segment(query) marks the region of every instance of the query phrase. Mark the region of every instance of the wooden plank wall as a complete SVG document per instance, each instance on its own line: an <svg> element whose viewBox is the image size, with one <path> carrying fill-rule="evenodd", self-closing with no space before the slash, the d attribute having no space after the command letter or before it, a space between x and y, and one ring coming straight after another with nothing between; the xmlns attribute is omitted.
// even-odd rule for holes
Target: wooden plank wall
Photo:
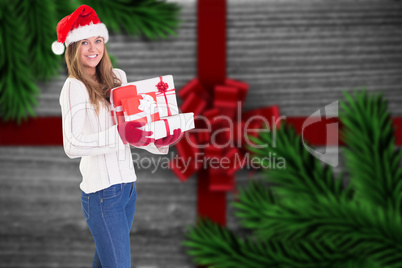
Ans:
<svg viewBox="0 0 402 268"><path fill-rule="evenodd" d="M282 116L307 116L342 97L342 91L365 87L370 91L383 92L387 98L393 115L402 116L401 99L402 75L402 5L400 1L382 0L342 0L338 1L322 0L228 0L228 77L248 82L251 88L245 103L246 109L279 104ZM61 147L0 147L0 267L14 268L27 267L90 267L94 246L81 212L78 186L80 179L77 160L69 160ZM181 245L187 225L194 223L196 202L196 182L194 177L181 184L169 169L160 169L152 173L156 165L152 164L147 168L137 168L138 179L137 183L138 199L134 224L131 235L134 267L140 268L175 267L194 267ZM112 35L109 44L109 51L118 61L117 67L126 71L129 82L165 74L173 74L178 89L196 75L196 12L195 1L180 1L183 7L182 16L183 21L178 36L156 43L122 35ZM58 78L46 84L40 83L41 96L37 114L41 116L60 116L60 110L58 102L59 93L66 76L64 69ZM246 170L238 173L236 178L238 185L244 185L252 174ZM161 159L144 152L133 150L134 156L140 159ZM230 227L238 228L230 207L228 213ZM233 201L233 194L228 194L228 202Z"/></svg>

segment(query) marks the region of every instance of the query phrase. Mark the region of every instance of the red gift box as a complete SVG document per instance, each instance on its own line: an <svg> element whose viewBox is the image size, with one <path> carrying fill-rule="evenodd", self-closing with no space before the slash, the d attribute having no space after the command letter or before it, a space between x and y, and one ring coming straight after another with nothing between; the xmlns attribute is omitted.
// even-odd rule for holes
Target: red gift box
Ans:
<svg viewBox="0 0 402 268"><path fill-rule="evenodd" d="M148 123L160 120L160 117L156 101L156 96L155 92L149 92L132 97L121 100L123 108L125 121L130 121L143 122Z"/></svg>
<svg viewBox="0 0 402 268"><path fill-rule="evenodd" d="M123 86L114 88L110 90L110 96L109 94L111 106L112 111L111 111L114 123L121 124L125 121L124 116L122 104L122 100L127 98L132 97L137 95L137 89L135 85L126 85L128 86Z"/></svg>

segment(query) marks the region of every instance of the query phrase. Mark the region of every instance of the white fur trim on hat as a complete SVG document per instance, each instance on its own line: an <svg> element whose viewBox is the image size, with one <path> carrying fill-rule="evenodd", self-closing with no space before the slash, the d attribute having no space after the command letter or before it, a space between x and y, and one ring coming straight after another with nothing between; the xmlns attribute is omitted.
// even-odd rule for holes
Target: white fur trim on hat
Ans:
<svg viewBox="0 0 402 268"><path fill-rule="evenodd" d="M65 50L64 47L63 43L60 43L56 41L54 42L53 42L51 47L53 52L55 53L53 54L59 55L63 54L64 50Z"/></svg>
<svg viewBox="0 0 402 268"><path fill-rule="evenodd" d="M99 36L103 37L104 39L104 43L107 43L109 37L107 28L106 28L105 24L101 23L93 24L92 22L88 25L82 26L70 31L66 38L65 43L66 47L67 46L71 43L75 42L92 37Z"/></svg>

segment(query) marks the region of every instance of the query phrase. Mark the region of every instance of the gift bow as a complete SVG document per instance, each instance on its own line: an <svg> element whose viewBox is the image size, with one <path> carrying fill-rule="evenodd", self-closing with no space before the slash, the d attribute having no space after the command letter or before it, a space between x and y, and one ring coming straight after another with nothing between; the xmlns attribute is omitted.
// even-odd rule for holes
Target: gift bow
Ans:
<svg viewBox="0 0 402 268"><path fill-rule="evenodd" d="M175 89L172 89L168 90L169 86L168 83L163 82L163 80L162 76L159 76L160 80L160 82L156 85L155 85L158 90L157 94L156 94L157 96L162 95L163 95L167 106L167 115L170 116L172 115L169 105L168 100L166 95L167 95L166 93L170 91L173 94L175 94Z"/></svg>
<svg viewBox="0 0 402 268"><path fill-rule="evenodd" d="M151 122L151 117L152 111L155 111L157 106L157 105L154 99L150 96L145 94L141 94L141 95L143 98L144 99L140 99L140 103L138 107L138 109L146 113L147 118L148 122Z"/></svg>

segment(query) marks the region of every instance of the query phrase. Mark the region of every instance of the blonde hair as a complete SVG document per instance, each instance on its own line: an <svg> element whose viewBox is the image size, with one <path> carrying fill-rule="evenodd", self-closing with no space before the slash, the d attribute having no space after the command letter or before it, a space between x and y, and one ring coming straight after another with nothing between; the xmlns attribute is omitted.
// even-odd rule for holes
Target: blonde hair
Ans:
<svg viewBox="0 0 402 268"><path fill-rule="evenodd" d="M94 105L96 112L98 112L101 105L108 108L109 90L122 84L122 81L113 73L113 67L105 45L102 59L96 67L96 79L90 76L84 69L81 61L80 54L81 40L70 44L66 49L65 58L69 75L69 76L77 79L84 83L87 89L91 103Z"/></svg>

